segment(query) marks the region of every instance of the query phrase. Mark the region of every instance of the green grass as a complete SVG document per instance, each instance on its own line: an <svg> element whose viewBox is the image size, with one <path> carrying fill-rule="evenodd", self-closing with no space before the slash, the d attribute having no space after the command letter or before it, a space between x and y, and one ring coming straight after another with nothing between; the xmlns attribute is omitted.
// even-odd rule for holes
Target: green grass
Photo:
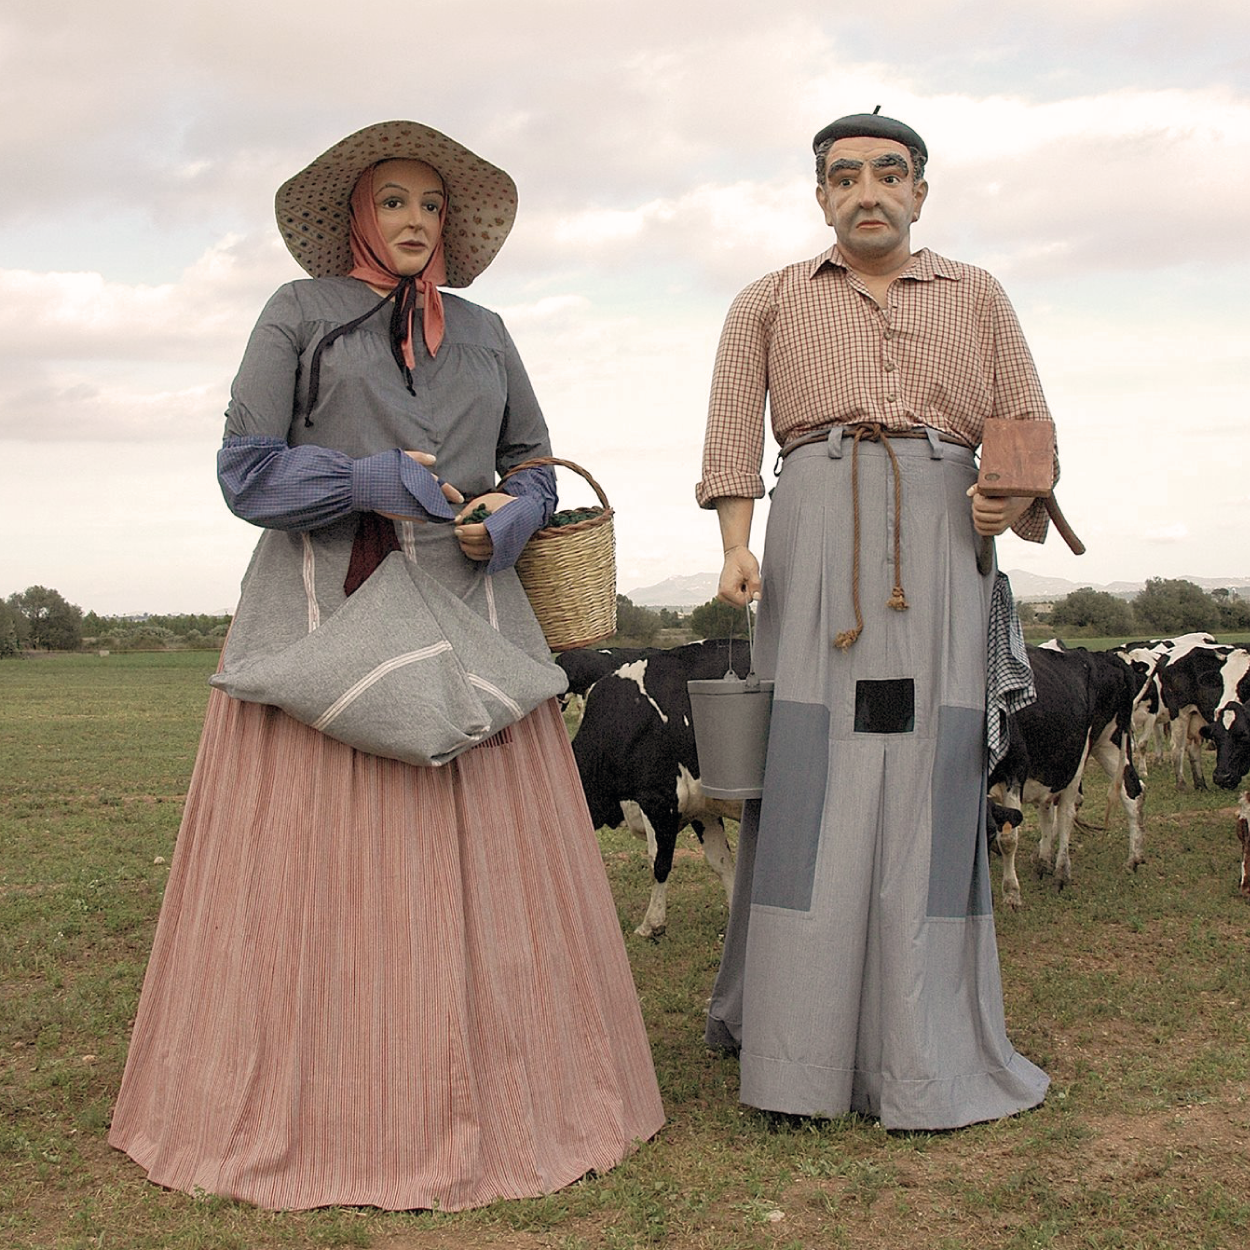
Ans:
<svg viewBox="0 0 1250 1250"><path fill-rule="evenodd" d="M275 1214L212 1198L162 1192L104 1140L198 737L213 653L180 653L0 662L0 1247L255 1250L283 1247L474 1248L704 1247L731 1250L831 1247L1020 1248L1240 1247L1250 1240L1250 910L1237 894L1237 846L1229 792L1176 793L1162 766L1147 780L1147 863L1132 875L1124 869L1128 841L1118 804L1109 830L1086 828L1076 836L1073 885L1061 893L1033 876L1021 852L1023 911L997 913L1008 1023L1017 1048L1046 1067L1054 1081L1044 1107L1020 1118L946 1134L890 1134L859 1118L779 1126L737 1102L737 1063L703 1048L703 1013L719 957L726 911L720 884L685 840L670 885L668 933L651 942L632 935L648 899L649 873L640 844L622 832L599 833L670 1117L662 1135L616 1169L546 1198L452 1216L345 1210ZM1087 781L1086 819L1102 818L1102 780Z"/></svg>

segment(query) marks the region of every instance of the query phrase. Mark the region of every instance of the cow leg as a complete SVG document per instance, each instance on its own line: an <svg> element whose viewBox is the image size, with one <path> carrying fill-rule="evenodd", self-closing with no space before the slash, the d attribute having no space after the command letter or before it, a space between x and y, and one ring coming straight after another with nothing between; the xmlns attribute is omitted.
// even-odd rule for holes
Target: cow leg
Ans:
<svg viewBox="0 0 1250 1250"><path fill-rule="evenodd" d="M1189 761L1191 777L1195 791L1208 789L1204 774L1203 757L1204 742L1199 732L1206 722L1200 715L1195 714L1191 719L1189 731L1186 736L1186 752Z"/></svg>
<svg viewBox="0 0 1250 1250"><path fill-rule="evenodd" d="M1144 848L1144 788L1128 750L1106 740L1100 740L1090 752L1112 781L1108 796L1107 814L1104 819L1104 826L1109 828L1112 802L1118 797L1127 817L1129 841L1128 869L1134 870L1145 861Z"/></svg>
<svg viewBox="0 0 1250 1250"><path fill-rule="evenodd" d="M672 867L680 819L674 805L652 804L650 812L640 804L636 805L646 832L653 879L650 901L642 922L634 931L641 937L660 936L666 929L666 883Z"/></svg>
<svg viewBox="0 0 1250 1250"><path fill-rule="evenodd" d="M631 800L624 800L621 804L624 821L630 831L647 842L648 858L652 868L652 883L649 903L643 919L634 932L640 936L647 937L656 936L663 933L666 927L666 911L667 871L662 881L656 874L657 840L653 826L639 805Z"/></svg>
<svg viewBox="0 0 1250 1250"><path fill-rule="evenodd" d="M717 817L708 821L698 820L692 821L692 825L702 845L705 859L709 867L719 876L726 893L727 903L731 904L734 881L734 861L728 843L723 821Z"/></svg>
<svg viewBox="0 0 1250 1250"><path fill-rule="evenodd" d="M1016 868L1016 855L1020 839L1019 832L1023 819L1022 812L1017 810L1014 820L1004 820L1000 827L997 838L997 843L1003 859L1002 882L1002 894L1004 903L1013 910L1019 910L1022 906L1022 896Z"/></svg>
<svg viewBox="0 0 1250 1250"><path fill-rule="evenodd" d="M1144 811L1145 791L1132 759L1127 759L1121 778L1120 800L1126 814L1129 833L1129 854L1126 866L1134 872L1145 861L1144 844L1144 832L1145 820Z"/></svg>
<svg viewBox="0 0 1250 1250"><path fill-rule="evenodd" d="M1044 794L1037 803L1039 822L1039 838L1036 859L1037 876L1042 877L1054 871L1054 839L1056 823L1055 807L1058 801L1058 796L1053 794Z"/></svg>
<svg viewBox="0 0 1250 1250"><path fill-rule="evenodd" d="M1054 882L1057 890L1062 890L1071 880L1070 840L1079 801L1080 781L1075 780L1057 798L1053 808L1057 836L1054 866Z"/></svg>
<svg viewBox="0 0 1250 1250"><path fill-rule="evenodd" d="M1139 777L1143 780L1148 779L1148 759L1152 752L1158 713L1149 712L1142 708L1136 708L1133 714L1132 735L1135 746L1134 757Z"/></svg>
<svg viewBox="0 0 1250 1250"><path fill-rule="evenodd" d="M1250 790L1240 796L1238 807L1237 832L1242 848L1242 858L1239 893L1250 902Z"/></svg>
<svg viewBox="0 0 1250 1250"><path fill-rule="evenodd" d="M1206 722L1196 707L1190 704L1178 714L1172 734L1172 748L1175 767L1176 786L1178 791L1186 789L1184 774L1184 762L1188 759L1194 790L1207 790L1203 768L1202 755L1203 741L1199 732Z"/></svg>
<svg viewBox="0 0 1250 1250"><path fill-rule="evenodd" d="M1052 872L1056 890L1062 890L1071 880L1070 840L1080 797L1080 769L1077 774L1061 792L1040 795L1038 803L1040 833L1036 866L1039 877Z"/></svg>
<svg viewBox="0 0 1250 1250"><path fill-rule="evenodd" d="M1184 765L1187 748L1189 709L1182 709L1173 722L1171 737L1171 751L1175 784L1177 791L1184 791L1187 787L1184 775Z"/></svg>
<svg viewBox="0 0 1250 1250"><path fill-rule="evenodd" d="M1011 811L1010 817L1000 812L992 821L998 826L991 849L996 848L1003 858L1002 879L1002 895L1004 903L1013 910L1019 910L1022 906L1022 897L1017 873L1016 856L1020 839L1020 828L1023 822L1023 799L1020 786L999 781L990 791L989 798L991 805ZM987 815L987 833L990 827Z"/></svg>

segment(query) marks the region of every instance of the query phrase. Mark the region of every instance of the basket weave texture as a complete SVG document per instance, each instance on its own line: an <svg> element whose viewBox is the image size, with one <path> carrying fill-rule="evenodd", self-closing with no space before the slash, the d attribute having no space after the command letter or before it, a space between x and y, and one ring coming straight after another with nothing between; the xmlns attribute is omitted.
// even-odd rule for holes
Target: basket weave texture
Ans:
<svg viewBox="0 0 1250 1250"><path fill-rule="evenodd" d="M601 504L588 518L567 524L552 524L537 531L524 548L515 567L551 651L558 652L591 645L616 633L616 585L614 511L601 487L585 469L573 462L553 457L537 457L513 467L505 477L521 470L548 465L565 467L581 475L594 490ZM571 510L583 515L588 509L584 509ZM568 513L557 513L553 521Z"/></svg>

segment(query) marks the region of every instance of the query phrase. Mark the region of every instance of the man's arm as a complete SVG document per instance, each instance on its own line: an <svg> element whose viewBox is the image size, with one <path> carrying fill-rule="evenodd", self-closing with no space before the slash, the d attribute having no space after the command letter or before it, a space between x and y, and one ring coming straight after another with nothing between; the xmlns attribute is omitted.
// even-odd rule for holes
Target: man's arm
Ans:
<svg viewBox="0 0 1250 1250"><path fill-rule="evenodd" d="M761 587L758 561L749 548L749 542L754 503L752 498L724 496L715 500L724 552L724 560L718 587L718 597L736 607L744 607L749 600L758 600Z"/></svg>

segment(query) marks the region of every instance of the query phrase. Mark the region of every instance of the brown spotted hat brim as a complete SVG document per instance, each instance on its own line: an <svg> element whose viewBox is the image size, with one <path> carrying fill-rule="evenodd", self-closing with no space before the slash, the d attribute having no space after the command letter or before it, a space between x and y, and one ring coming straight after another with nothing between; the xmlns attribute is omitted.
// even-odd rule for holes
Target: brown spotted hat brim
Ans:
<svg viewBox="0 0 1250 1250"><path fill-rule="evenodd" d="M275 211L281 236L299 265L313 277L344 276L354 267L350 247L350 195L360 175L368 167L387 159L412 159L424 162L440 173L447 191L448 205L443 234L448 287L467 287L494 259L513 225L517 208L517 190L511 176L443 134L417 122L393 121L374 124L341 140L280 187L275 198Z"/></svg>

